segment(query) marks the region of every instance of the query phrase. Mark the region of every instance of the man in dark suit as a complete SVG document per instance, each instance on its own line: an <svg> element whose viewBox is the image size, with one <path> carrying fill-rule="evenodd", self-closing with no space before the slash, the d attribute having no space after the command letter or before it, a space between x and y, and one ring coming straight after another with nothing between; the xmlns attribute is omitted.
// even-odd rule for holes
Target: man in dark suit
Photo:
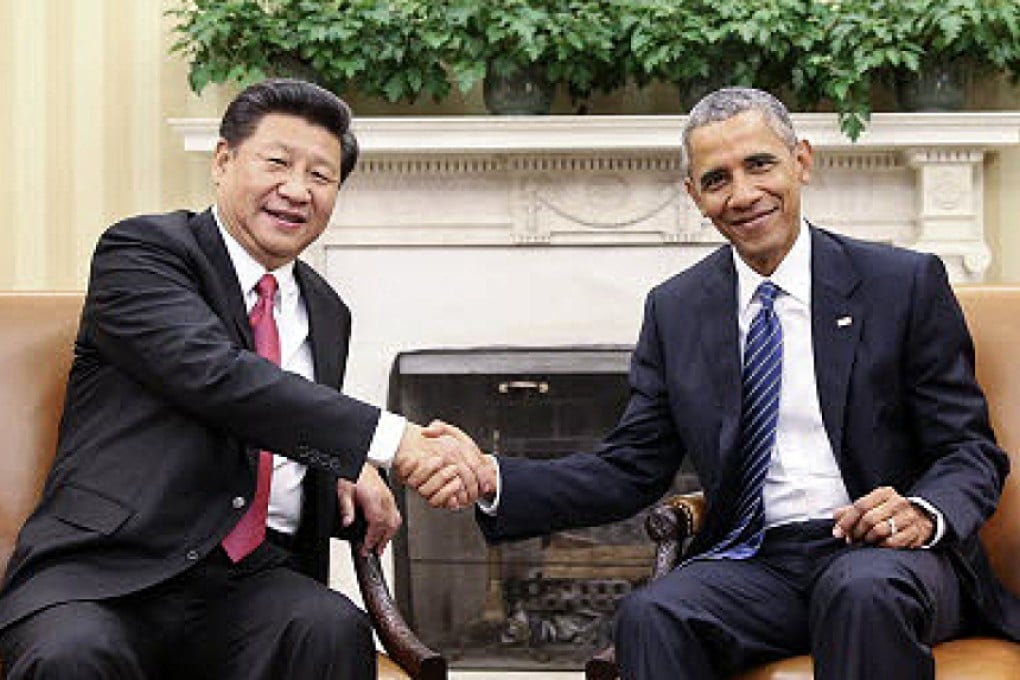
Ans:
<svg viewBox="0 0 1020 680"><path fill-rule="evenodd" d="M830 679L933 678L930 646L972 625L1020 638L1020 603L996 582L980 549L977 532L996 504L1009 463L994 441L982 393L974 380L972 344L943 267L935 256L849 239L810 226L801 217L801 190L812 171L812 147L797 138L785 107L768 93L736 87L711 93L692 110L684 135L687 191L730 244L654 289L648 296L642 330L632 358L630 401L620 422L598 451L547 461L500 457L490 461L489 480L499 491L478 511L480 526L490 541L509 540L625 518L654 502L666 491L683 457L690 456L708 501L706 524L677 570L626 597L618 612L615 639L620 672L625 679L712 679L766 660L811 652L817 677ZM452 427L435 427L430 432L458 433Z"/></svg>
<svg viewBox="0 0 1020 680"><path fill-rule="evenodd" d="M326 228L341 184L354 167L358 155L347 106L332 93L301 81L273 80L249 87L230 104L224 116L212 168L217 198L212 210L131 218L108 229L96 248L67 393L57 453L39 505L19 535L0 593L0 646L6 678L375 678L374 644L368 618L345 597L325 587L329 538L353 522L356 505L366 521L366 549L381 550L399 526L400 516L377 467L391 467L402 480L414 475L419 490L435 505L466 502L478 493L477 477L450 438L438 446L410 422L340 393L351 326L349 310L323 279L296 258Z"/></svg>

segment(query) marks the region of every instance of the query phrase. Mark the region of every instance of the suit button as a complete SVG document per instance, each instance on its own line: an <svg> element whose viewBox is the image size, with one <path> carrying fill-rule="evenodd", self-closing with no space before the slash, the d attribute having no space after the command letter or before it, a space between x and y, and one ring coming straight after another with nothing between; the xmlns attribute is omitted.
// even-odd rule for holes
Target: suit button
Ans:
<svg viewBox="0 0 1020 680"><path fill-rule="evenodd" d="M189 561L194 561L198 560L200 556L198 550L189 550L186 554L186 559Z"/></svg>
<svg viewBox="0 0 1020 680"><path fill-rule="evenodd" d="M238 496L232 499L232 505L234 509L239 509L245 507L245 500L242 496Z"/></svg>

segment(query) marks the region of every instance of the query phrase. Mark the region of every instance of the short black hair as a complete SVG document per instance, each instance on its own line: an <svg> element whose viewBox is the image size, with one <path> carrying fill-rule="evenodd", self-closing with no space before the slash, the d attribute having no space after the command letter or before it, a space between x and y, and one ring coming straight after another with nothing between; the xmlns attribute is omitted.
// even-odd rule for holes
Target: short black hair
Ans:
<svg viewBox="0 0 1020 680"><path fill-rule="evenodd" d="M321 126L335 136L341 142L341 183L353 170L358 157L359 149L356 137L350 130L351 110L345 102L333 93L315 84L298 79L274 78L256 83L245 88L228 106L221 121L219 133L231 148L235 148L251 136L266 115L275 113L298 116L311 124Z"/></svg>

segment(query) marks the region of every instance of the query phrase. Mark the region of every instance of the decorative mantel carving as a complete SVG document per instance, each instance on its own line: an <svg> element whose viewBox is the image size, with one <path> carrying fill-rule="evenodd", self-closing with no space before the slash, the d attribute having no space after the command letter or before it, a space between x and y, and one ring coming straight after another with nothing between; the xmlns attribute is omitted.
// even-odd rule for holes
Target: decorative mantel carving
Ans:
<svg viewBox="0 0 1020 680"><path fill-rule="evenodd" d="M696 244L702 246L722 241L716 231L702 218L682 189L678 156L682 116L591 116L501 117L361 118L355 122L364 158L343 193L327 233L308 256L323 263L330 248L351 246L388 247L429 246L612 246ZM875 114L864 136L854 145L839 132L833 114L794 114L794 121L801 135L813 143L817 161L812 183L805 193L805 215L813 221L845 233L937 253L944 259L954 281L982 281L990 260L984 227L984 158L990 150L1020 143L1020 112L987 112L947 114ZM215 120L170 120L183 137L187 150L207 152L215 145Z"/></svg>

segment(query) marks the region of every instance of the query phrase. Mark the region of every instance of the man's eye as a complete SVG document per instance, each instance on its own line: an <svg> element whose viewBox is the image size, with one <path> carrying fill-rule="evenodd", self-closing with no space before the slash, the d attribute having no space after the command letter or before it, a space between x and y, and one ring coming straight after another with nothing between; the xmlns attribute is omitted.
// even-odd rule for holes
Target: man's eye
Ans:
<svg viewBox="0 0 1020 680"><path fill-rule="evenodd" d="M702 189L708 191L716 189L722 186L724 182L724 178L719 175L713 175L702 179Z"/></svg>
<svg viewBox="0 0 1020 680"><path fill-rule="evenodd" d="M278 157L267 157L266 160L269 165L276 167L283 168L287 167L287 162L285 159Z"/></svg>
<svg viewBox="0 0 1020 680"><path fill-rule="evenodd" d="M315 184L324 186L335 183L333 179L322 172L312 172L311 175L312 179Z"/></svg>

